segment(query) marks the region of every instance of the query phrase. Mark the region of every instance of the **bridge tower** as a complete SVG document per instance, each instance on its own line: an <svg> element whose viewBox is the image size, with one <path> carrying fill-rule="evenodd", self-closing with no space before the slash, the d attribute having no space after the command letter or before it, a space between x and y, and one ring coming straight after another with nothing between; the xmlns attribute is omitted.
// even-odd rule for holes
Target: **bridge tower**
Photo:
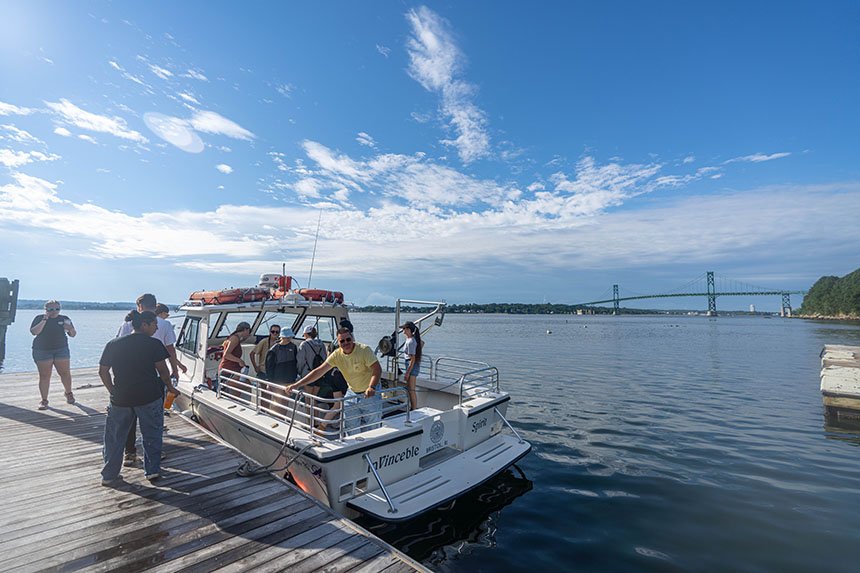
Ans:
<svg viewBox="0 0 860 573"><path fill-rule="evenodd" d="M708 307L707 316L717 316L716 307L716 294L714 279L714 271L707 271L707 283L708 303Z"/></svg>
<svg viewBox="0 0 860 573"><path fill-rule="evenodd" d="M613 315L619 315L619 289L617 284L613 284Z"/></svg>
<svg viewBox="0 0 860 573"><path fill-rule="evenodd" d="M787 317L791 317L792 313L792 309L790 299L790 293L785 292L782 293L782 297L781 316Z"/></svg>

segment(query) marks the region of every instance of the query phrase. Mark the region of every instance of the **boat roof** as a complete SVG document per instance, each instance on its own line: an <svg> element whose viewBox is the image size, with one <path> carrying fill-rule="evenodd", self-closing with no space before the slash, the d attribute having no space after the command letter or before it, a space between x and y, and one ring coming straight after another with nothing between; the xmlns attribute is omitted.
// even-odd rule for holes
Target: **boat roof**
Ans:
<svg viewBox="0 0 860 573"><path fill-rule="evenodd" d="M324 314L336 314L332 311L339 310L344 313L348 312L347 305L335 302L313 301L305 299L300 299L290 298L269 299L261 301L220 304L206 304L198 300L188 300L180 306L180 310L193 313L207 313L236 311L273 310L292 308L301 309L314 309L328 311Z"/></svg>

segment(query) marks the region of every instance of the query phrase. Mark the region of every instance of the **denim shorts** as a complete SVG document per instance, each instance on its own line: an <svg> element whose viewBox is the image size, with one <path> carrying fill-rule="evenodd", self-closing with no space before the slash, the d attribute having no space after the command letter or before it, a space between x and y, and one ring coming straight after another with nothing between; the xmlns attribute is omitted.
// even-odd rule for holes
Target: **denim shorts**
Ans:
<svg viewBox="0 0 860 573"><path fill-rule="evenodd" d="M68 347L61 347L63 348L51 349L42 349L32 348L32 355L35 362L65 360L70 360L70 352Z"/></svg>
<svg viewBox="0 0 860 573"><path fill-rule="evenodd" d="M420 375L420 362L416 362L416 363L412 370L410 374L412 376L416 376ZM404 363L404 376L407 371L409 367L409 359L406 359Z"/></svg>

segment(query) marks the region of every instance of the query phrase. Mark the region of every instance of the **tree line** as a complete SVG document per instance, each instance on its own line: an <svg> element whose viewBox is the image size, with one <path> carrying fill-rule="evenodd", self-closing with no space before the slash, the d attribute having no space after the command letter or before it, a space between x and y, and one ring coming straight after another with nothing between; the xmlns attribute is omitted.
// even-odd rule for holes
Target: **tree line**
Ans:
<svg viewBox="0 0 860 573"><path fill-rule="evenodd" d="M842 277L830 276L821 277L810 289L797 313L807 316L828 316L832 317L845 316L860 318L860 268Z"/></svg>

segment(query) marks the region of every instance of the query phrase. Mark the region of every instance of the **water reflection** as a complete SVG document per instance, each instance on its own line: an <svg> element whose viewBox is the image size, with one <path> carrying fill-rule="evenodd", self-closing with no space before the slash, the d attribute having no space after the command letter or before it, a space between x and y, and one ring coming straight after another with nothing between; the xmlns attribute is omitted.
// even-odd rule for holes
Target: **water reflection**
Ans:
<svg viewBox="0 0 860 573"><path fill-rule="evenodd" d="M824 416L824 425L825 437L829 439L842 441L853 445L860 446L860 414L850 417Z"/></svg>
<svg viewBox="0 0 860 573"><path fill-rule="evenodd" d="M437 565L468 551L471 546L494 547L501 509L532 489L533 484L516 465L495 478L447 505L443 506L405 523L388 523L365 517L355 520L359 524L418 561L424 561Z"/></svg>

